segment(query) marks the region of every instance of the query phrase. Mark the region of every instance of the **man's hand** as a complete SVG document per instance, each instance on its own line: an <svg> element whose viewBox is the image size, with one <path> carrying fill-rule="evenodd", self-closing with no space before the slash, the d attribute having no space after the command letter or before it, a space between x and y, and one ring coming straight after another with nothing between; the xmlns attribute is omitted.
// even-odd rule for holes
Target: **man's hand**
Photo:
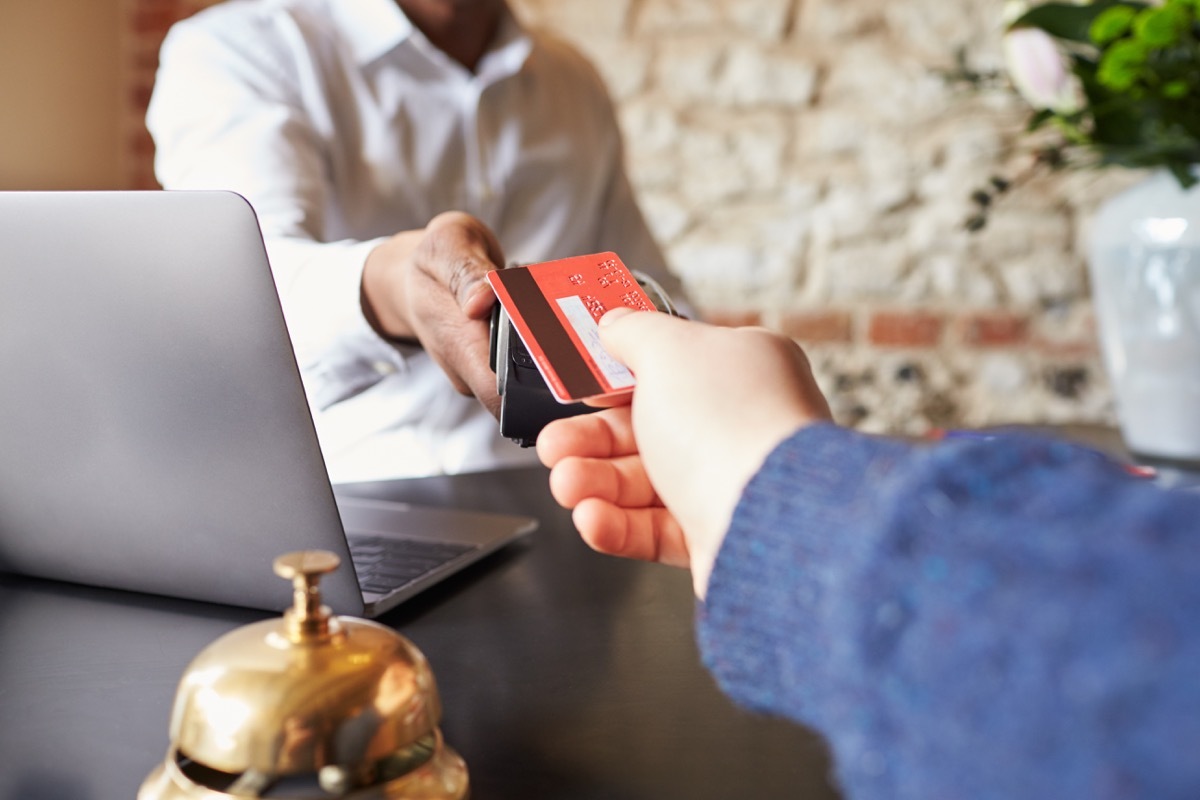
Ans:
<svg viewBox="0 0 1200 800"><path fill-rule="evenodd" d="M489 313L495 298L483 275L504 264L502 251L494 235L483 223L466 213L448 212L435 217L424 230L398 233L369 253L363 270L362 297L364 313L381 335L394 339L415 339L440 366L460 393L477 397L494 415L500 410L494 374L489 365Z"/></svg>
<svg viewBox="0 0 1200 800"><path fill-rule="evenodd" d="M637 380L631 405L551 422L536 442L540 459L551 468L551 489L557 501L574 510L574 521L585 541L601 552L691 567L696 594L704 597L709 574L743 488L775 446L801 426L831 417L828 406L816 384L804 353L793 341L761 329L724 329L650 312L612 311L600 321L603 347L632 370Z"/></svg>

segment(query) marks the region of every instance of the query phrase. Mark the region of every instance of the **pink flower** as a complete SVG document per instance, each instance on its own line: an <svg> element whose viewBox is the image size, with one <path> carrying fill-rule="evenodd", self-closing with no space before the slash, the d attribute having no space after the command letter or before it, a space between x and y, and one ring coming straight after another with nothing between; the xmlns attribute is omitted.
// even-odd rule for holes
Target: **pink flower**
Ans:
<svg viewBox="0 0 1200 800"><path fill-rule="evenodd" d="M1049 35L1038 28L1016 28L1008 32L1003 39L1004 55L1009 76L1018 91L1034 108L1051 110L1059 114L1069 114L1082 108L1081 88L1077 78L1069 71L1066 58Z"/></svg>

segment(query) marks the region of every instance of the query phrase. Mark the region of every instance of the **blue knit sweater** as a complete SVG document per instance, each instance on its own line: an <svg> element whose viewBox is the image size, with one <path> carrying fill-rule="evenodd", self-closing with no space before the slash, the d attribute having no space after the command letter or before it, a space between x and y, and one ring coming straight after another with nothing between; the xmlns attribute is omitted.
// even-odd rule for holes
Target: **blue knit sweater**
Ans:
<svg viewBox="0 0 1200 800"><path fill-rule="evenodd" d="M1200 496L1134 478L1098 453L1064 443L1007 435L988 441L962 440L926 447L869 437L829 425L803 428L774 451L743 493L698 613L698 634L706 663L726 692L747 707L788 717L822 731L833 749L837 778L850 800L1085 798L1200 798Z"/></svg>

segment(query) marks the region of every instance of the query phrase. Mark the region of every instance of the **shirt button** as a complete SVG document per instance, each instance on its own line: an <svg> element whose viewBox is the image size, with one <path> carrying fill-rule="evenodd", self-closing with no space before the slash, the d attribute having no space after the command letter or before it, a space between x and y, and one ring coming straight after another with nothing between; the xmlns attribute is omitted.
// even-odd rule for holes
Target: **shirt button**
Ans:
<svg viewBox="0 0 1200 800"><path fill-rule="evenodd" d="M375 371L382 376L386 376L396 372L396 367L391 363L381 360L376 360L372 365Z"/></svg>

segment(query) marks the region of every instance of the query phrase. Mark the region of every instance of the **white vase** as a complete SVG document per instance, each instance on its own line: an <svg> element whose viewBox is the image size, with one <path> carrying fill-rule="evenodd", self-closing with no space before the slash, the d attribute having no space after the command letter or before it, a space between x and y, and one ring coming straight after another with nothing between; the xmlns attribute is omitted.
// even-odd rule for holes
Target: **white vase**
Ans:
<svg viewBox="0 0 1200 800"><path fill-rule="evenodd" d="M1104 203L1094 219L1090 235L1089 267L1103 354L1115 395L1118 418L1127 447L1138 456L1200 463L1200 186L1184 192L1170 174L1161 170Z"/></svg>

